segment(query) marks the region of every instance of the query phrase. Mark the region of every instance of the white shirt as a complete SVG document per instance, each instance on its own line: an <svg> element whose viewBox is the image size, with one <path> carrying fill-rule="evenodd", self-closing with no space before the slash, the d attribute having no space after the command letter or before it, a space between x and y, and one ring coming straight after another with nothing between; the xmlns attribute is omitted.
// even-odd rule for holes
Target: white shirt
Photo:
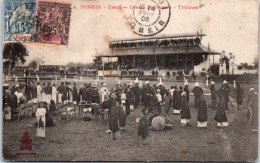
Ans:
<svg viewBox="0 0 260 163"><path fill-rule="evenodd" d="M174 93L175 89L170 89L169 91L171 96L173 96L173 91Z"/></svg>
<svg viewBox="0 0 260 163"><path fill-rule="evenodd" d="M56 87L53 86L52 89L52 95L56 95L57 94L57 90Z"/></svg>
<svg viewBox="0 0 260 163"><path fill-rule="evenodd" d="M162 98L161 94L157 93L156 95L158 102L162 102Z"/></svg>
<svg viewBox="0 0 260 163"><path fill-rule="evenodd" d="M36 89L37 87L37 94L41 94L42 89L40 85L37 85Z"/></svg>

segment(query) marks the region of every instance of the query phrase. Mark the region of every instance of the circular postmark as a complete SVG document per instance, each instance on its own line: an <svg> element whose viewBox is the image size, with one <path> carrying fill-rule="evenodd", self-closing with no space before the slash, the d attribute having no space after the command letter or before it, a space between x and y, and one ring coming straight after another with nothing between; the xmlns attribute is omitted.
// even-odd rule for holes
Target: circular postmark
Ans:
<svg viewBox="0 0 260 163"><path fill-rule="evenodd" d="M33 39L33 35L34 15L34 10L36 3L22 3L13 9L10 13L7 24L8 31L11 33L9 34L11 38L8 39L11 41L32 41Z"/></svg>
<svg viewBox="0 0 260 163"><path fill-rule="evenodd" d="M169 4L167 0L139 0L135 6L132 6L132 14L130 18L131 22L130 26L134 33L141 36L152 36L157 34L164 30L168 23L170 19L171 15L171 9Z"/></svg>

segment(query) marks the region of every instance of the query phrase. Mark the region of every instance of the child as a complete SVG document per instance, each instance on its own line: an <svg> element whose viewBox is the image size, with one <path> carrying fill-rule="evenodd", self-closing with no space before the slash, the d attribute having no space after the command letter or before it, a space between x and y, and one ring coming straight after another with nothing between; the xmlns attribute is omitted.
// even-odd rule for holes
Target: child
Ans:
<svg viewBox="0 0 260 163"><path fill-rule="evenodd" d="M46 121L45 117L46 111L46 107L47 103L45 102L41 102L40 104L39 102L39 107L36 111L37 124L37 130L36 137L46 138L45 137L45 133Z"/></svg>
<svg viewBox="0 0 260 163"><path fill-rule="evenodd" d="M142 110L143 116L139 121L138 128L138 136L140 136L141 145L145 145L147 144L146 139L146 138L148 135L148 128L147 115L147 111L144 107Z"/></svg>

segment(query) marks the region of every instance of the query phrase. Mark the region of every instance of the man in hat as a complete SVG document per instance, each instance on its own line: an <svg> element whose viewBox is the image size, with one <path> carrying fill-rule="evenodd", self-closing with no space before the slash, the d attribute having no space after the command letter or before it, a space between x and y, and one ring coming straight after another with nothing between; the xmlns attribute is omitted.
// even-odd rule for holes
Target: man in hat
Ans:
<svg viewBox="0 0 260 163"><path fill-rule="evenodd" d="M195 86L192 91L194 93L195 99L195 107L198 108L200 99L200 96L204 94L204 93L201 87L200 88L198 81L197 83L196 81Z"/></svg>
<svg viewBox="0 0 260 163"><path fill-rule="evenodd" d="M134 106L136 110L137 108L138 104L139 106L140 99L141 91L138 84L140 83L137 81L135 81L135 86L133 87L134 99Z"/></svg>
<svg viewBox="0 0 260 163"><path fill-rule="evenodd" d="M230 88L228 85L228 83L225 79L223 82L223 86L222 84L221 88L223 91L224 102L225 106L225 110L228 110L229 94Z"/></svg>

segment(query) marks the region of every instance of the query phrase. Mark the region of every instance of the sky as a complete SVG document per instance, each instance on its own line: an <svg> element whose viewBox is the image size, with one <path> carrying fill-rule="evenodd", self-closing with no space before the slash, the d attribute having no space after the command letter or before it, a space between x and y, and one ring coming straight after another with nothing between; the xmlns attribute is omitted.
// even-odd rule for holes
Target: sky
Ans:
<svg viewBox="0 0 260 163"><path fill-rule="evenodd" d="M202 39L202 44L206 46L210 45L211 49L221 52L223 49L227 53L233 53L236 57L235 63L248 62L252 62L255 57L258 57L258 0L199 0L168 0L171 7L171 15L169 23L164 30L155 36L165 36L183 33L195 33L202 30L203 33L207 35ZM72 9L69 36L69 43L67 46L31 43L26 43L29 53L28 62L36 58L40 58L44 60L46 64L55 64L62 65L71 62L84 62L82 63L92 62L93 56L108 49L108 42L112 40L137 38L141 38L144 36L139 36L131 31L128 18L133 12L128 6L137 4L137 0L76 0L72 1L68 0L63 0L72 3L72 7L76 7L79 9ZM101 9L81 9L81 5L90 5L88 4L98 5L102 5ZM115 9L107 9L107 5L122 5L128 7L121 10ZM203 7L198 9L179 9L179 6L198 6L203 4Z"/></svg>

